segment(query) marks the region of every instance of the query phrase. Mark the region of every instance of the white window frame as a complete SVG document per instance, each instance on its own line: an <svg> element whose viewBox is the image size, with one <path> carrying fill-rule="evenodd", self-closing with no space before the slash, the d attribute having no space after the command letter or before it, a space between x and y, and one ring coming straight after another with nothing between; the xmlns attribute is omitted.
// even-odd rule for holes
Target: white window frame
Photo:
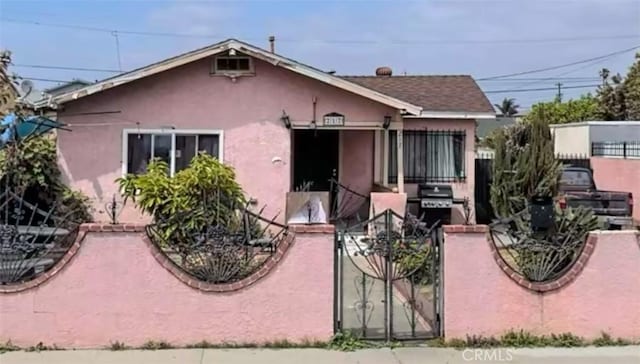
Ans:
<svg viewBox="0 0 640 364"><path fill-rule="evenodd" d="M128 136L131 134L144 134L167 135L171 135L170 166L170 174L172 177L175 173L175 159L176 135L217 135L219 139L218 144L218 159L224 163L224 131L217 129L151 129L125 128L122 132L122 176L126 176L128 172ZM152 137L151 148L153 155L154 143L153 144L154 139Z"/></svg>
<svg viewBox="0 0 640 364"><path fill-rule="evenodd" d="M213 58L211 69L211 73L214 75L221 75L226 76L233 75L231 76L244 75L253 75L255 74L253 58L249 56L230 56L227 55L223 56L218 56ZM217 66L218 62L218 59L224 59L222 58L229 59L248 59L249 65L249 70L219 70Z"/></svg>

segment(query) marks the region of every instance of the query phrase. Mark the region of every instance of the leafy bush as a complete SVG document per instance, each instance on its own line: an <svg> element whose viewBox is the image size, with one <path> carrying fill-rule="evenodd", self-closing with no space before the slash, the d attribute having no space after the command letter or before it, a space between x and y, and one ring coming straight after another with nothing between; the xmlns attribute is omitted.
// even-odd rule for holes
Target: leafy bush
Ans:
<svg viewBox="0 0 640 364"><path fill-rule="evenodd" d="M61 173L58 166L55 139L49 135L42 135L28 138L18 145L14 143L6 145L0 152L0 175L4 184L8 178L11 187L19 194L23 194L25 200L33 204L37 204L42 210L46 210L56 205L56 215L67 216L69 220L76 222L87 222L92 221L89 199L80 192L72 190L63 183Z"/></svg>
<svg viewBox="0 0 640 364"><path fill-rule="evenodd" d="M235 211L246 204L240 185L236 182L233 168L222 163L215 158L205 153L200 153L192 159L189 167L176 173L173 177L169 176L169 168L166 162L159 160L154 160L148 165L146 173L138 175L130 174L117 180L125 200L131 199L141 209L152 216L162 235L162 240L169 243L173 249L181 253L190 245L193 231L199 231L208 226L222 225L229 230L236 231L243 222Z"/></svg>

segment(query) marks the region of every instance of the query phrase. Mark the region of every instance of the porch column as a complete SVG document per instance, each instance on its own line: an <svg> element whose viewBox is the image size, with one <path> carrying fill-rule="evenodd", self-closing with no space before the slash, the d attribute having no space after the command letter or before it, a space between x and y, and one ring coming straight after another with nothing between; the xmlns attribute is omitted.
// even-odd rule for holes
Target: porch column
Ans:
<svg viewBox="0 0 640 364"><path fill-rule="evenodd" d="M396 142L397 148L396 152L397 158L397 181L398 193L404 193L404 179L403 156L403 129L399 129L395 132L397 133Z"/></svg>
<svg viewBox="0 0 640 364"><path fill-rule="evenodd" d="M382 159L383 163L382 174L382 178L383 186L387 187L389 184L388 178L389 166L389 129L385 129L383 132L383 138Z"/></svg>

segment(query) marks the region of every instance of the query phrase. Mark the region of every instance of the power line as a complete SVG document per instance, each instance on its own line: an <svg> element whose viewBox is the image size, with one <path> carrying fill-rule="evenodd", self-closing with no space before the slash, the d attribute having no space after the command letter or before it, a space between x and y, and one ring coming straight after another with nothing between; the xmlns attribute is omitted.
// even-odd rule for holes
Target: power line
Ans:
<svg viewBox="0 0 640 364"><path fill-rule="evenodd" d="M492 93L504 93L521 92L544 91L554 90L558 91L558 86L554 87L537 88L521 89L511 89L497 90L493 90L483 91L487 94ZM590 85L578 85L562 87L562 89L572 89L587 88L591 88L601 86L598 84L592 84Z"/></svg>
<svg viewBox="0 0 640 364"><path fill-rule="evenodd" d="M607 54L600 56L582 60L560 65L537 69L532 70L500 75L481 78L477 79L479 81L483 81L503 78L522 75L543 72L563 68L585 63L603 59L613 56L629 52L634 50L640 48L640 45L617 51Z"/></svg>
<svg viewBox="0 0 640 364"><path fill-rule="evenodd" d="M75 81L73 80L61 80L55 79L41 78L25 76L17 76L17 78L27 80L38 81L42 82L61 83L67 83Z"/></svg>
<svg viewBox="0 0 640 364"><path fill-rule="evenodd" d="M12 64L12 66L17 67L29 68L46 69L68 70L75 71L97 72L114 73L120 73L123 71L110 69L86 68L81 67L63 66L51 66L45 65L23 64Z"/></svg>
<svg viewBox="0 0 640 364"><path fill-rule="evenodd" d="M555 77L533 78L516 78L498 79L494 79L476 80L482 82L519 82L538 81L557 80L561 80L570 82L585 81L593 81L600 80L600 77L588 77Z"/></svg>
<svg viewBox="0 0 640 364"><path fill-rule="evenodd" d="M555 43L602 40L631 39L640 39L640 34L624 34L620 35L584 36L549 38L517 39L449 39L413 40L391 39L387 40L373 39L368 40L364 39L301 39L283 37L278 39L279 42L305 42L339 44L363 45L378 44L415 45L426 44L498 44L521 43ZM226 38L221 34L198 34L163 32L139 31L66 24L43 22L31 20L0 18L0 20L5 22L81 30L107 33L112 34L142 36L176 37L183 38ZM256 40L260 41L265 39L252 37L245 37L244 39L252 41Z"/></svg>

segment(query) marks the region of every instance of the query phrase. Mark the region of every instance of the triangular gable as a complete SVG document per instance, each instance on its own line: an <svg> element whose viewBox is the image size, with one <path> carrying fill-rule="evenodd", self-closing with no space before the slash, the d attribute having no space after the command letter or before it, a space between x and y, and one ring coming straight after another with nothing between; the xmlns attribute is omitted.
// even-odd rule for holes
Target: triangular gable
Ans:
<svg viewBox="0 0 640 364"><path fill-rule="evenodd" d="M397 109L402 110L410 114L419 115L422 107L400 100L330 74L315 68L311 67L251 45L234 39L230 39L225 41L158 62L99 82L85 87L56 96L51 100L58 104L61 104L94 94L143 78L153 75L232 49L245 54L308 77Z"/></svg>

